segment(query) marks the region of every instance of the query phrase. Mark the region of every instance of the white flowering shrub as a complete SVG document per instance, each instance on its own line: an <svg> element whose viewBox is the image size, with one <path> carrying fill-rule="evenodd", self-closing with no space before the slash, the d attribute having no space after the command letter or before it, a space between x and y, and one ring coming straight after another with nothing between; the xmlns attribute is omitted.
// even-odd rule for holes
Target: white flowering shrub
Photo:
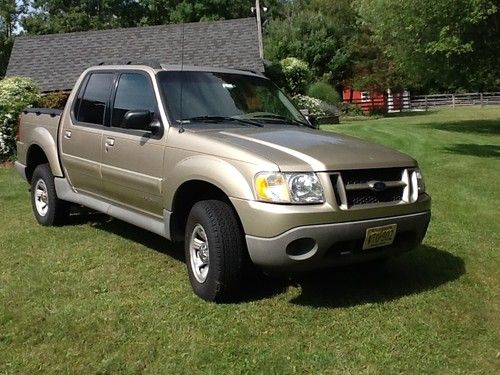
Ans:
<svg viewBox="0 0 500 375"><path fill-rule="evenodd" d="M0 161L5 161L14 157L16 149L16 144L15 137L17 129L18 118L21 112L27 107L36 105L40 99L40 93L36 85L31 79L23 77L10 77L0 80Z"/></svg>
<svg viewBox="0 0 500 375"><path fill-rule="evenodd" d="M294 95L303 94L312 76L311 72L307 63L299 59L293 57L289 57L280 61L281 70L283 74L286 84L286 90L289 94Z"/></svg>
<svg viewBox="0 0 500 375"><path fill-rule="evenodd" d="M306 110L310 113L318 117L322 116L339 115L339 110L335 106L325 102L319 99L304 95L295 95L292 99L300 110Z"/></svg>

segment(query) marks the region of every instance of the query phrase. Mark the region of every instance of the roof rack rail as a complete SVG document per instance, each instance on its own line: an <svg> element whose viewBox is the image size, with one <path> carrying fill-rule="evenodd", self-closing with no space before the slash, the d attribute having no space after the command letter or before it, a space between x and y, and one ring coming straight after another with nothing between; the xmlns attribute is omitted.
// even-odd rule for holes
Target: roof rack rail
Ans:
<svg viewBox="0 0 500 375"><path fill-rule="evenodd" d="M160 63L158 61L154 60L140 60L136 61L128 60L123 60L125 61L106 62L101 62L97 65L101 66L104 65L143 65L148 66L154 69L161 69L162 67Z"/></svg>

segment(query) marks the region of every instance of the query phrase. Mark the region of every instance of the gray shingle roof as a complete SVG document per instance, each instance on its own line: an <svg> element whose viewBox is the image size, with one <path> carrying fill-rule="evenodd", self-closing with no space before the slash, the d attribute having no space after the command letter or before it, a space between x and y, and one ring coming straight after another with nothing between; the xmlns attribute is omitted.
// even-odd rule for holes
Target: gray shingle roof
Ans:
<svg viewBox="0 0 500 375"><path fill-rule="evenodd" d="M122 63L126 61L137 61L154 60L167 64L180 64L182 52L182 32L184 28L184 64L191 65L237 68L264 71L263 63L259 56L256 20L252 18L219 21L154 26L33 36L16 37L8 67L7 76L19 75L29 77L35 80L42 91L70 90L79 76L86 68L101 63Z"/></svg>

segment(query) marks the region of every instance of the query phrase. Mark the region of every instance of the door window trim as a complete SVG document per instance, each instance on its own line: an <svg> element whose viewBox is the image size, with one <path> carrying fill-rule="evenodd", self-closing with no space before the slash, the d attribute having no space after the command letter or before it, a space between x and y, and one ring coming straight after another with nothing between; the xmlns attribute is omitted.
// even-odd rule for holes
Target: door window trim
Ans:
<svg viewBox="0 0 500 375"><path fill-rule="evenodd" d="M87 73L83 79L81 84L76 94L75 99L72 105L70 113L71 121L74 126L99 129L105 129L109 127L109 117L110 99L117 81L118 71L109 69L111 70L92 70ZM88 83L92 74L112 74L112 80L110 92L106 100L105 104L103 124L101 125L77 120L77 115L79 112L81 104L81 100L78 104L78 109L75 108L78 101L78 96L82 93L82 100L87 88Z"/></svg>
<svg viewBox="0 0 500 375"><path fill-rule="evenodd" d="M118 133L128 134L144 138L161 139L164 133L164 126L159 109L158 100L151 77L146 71L134 69L125 69L116 71L116 76L112 86L109 104L109 109L110 115L108 119L108 125L106 126L106 130ZM150 85L150 89L154 100L155 111L152 119L160 121L161 125L161 130L157 134L153 134L150 130L130 129L126 129L121 127L116 127L112 126L112 111L114 107L119 81L123 74L139 74L146 77Z"/></svg>

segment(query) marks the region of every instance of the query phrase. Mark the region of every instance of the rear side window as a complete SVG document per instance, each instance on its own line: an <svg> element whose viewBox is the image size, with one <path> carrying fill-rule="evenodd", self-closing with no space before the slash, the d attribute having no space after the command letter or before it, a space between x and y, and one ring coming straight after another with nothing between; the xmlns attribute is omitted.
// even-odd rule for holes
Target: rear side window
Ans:
<svg viewBox="0 0 500 375"><path fill-rule="evenodd" d="M104 125L104 121L106 105L109 97L113 79L113 73L92 73L90 76L84 92L79 104L79 108L76 117L77 122L82 122L100 125Z"/></svg>
<svg viewBox="0 0 500 375"><path fill-rule="evenodd" d="M128 111L139 110L146 110L155 114L156 102L152 87L149 78L144 75L135 73L122 73L116 91L112 114L112 127L120 127L125 115ZM149 129L149 124L144 124L144 128L145 130Z"/></svg>

